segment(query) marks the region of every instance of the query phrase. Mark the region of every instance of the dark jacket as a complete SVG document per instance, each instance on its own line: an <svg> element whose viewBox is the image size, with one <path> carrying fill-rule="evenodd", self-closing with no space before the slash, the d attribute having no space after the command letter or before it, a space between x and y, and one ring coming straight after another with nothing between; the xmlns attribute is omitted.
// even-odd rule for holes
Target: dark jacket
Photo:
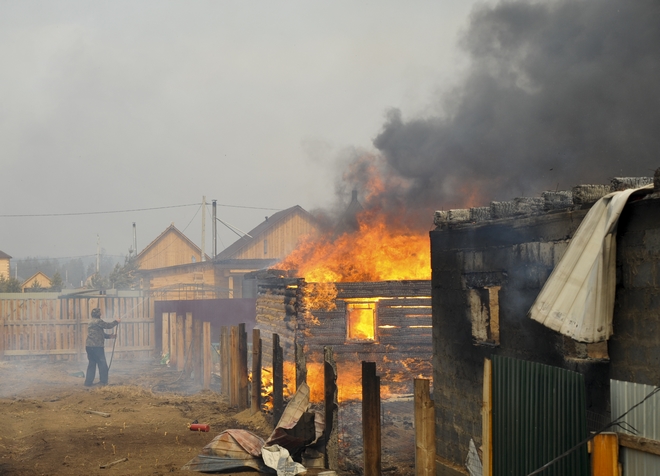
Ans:
<svg viewBox="0 0 660 476"><path fill-rule="evenodd" d="M104 343L105 339L109 339L111 335L104 332L104 329L110 329L118 325L118 321L106 322L99 318L92 318L92 320L89 324L88 329L88 335L86 341L86 347L104 347Z"/></svg>

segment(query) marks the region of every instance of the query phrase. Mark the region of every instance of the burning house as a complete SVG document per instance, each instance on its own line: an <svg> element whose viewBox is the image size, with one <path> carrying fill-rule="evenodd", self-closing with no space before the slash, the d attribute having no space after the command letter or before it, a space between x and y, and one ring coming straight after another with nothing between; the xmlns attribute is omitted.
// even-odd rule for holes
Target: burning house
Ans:
<svg viewBox="0 0 660 476"><path fill-rule="evenodd" d="M331 349L336 367L338 412L336 423L331 426L338 436L337 460L340 467L347 470L360 468L362 464L362 362L374 362L380 378L380 393L383 411L383 423L388 429L389 439L383 439L384 454L389 467L405 468L399 474L407 474L414 463L413 402L413 382L415 378L431 378L432 339L431 334L431 289L429 280L412 280L369 282L310 283L303 278L290 278L270 270L270 277L262 275L258 278L257 325L262 337L263 367L274 369L273 335L277 335L282 352L286 393L293 393L298 382L305 380L311 389L311 402L320 403L325 398L324 357L326 349Z"/></svg>
<svg viewBox="0 0 660 476"><path fill-rule="evenodd" d="M270 359L271 335L278 334L287 361L292 362L296 346L303 348L308 368L308 382L314 393L314 366L322 364L323 346L332 346L340 369L340 383L342 378L341 366L358 366L362 360L375 361L382 372L403 375L410 379L422 374L430 376L431 338L431 297L428 240L423 234L401 225L396 227L386 222L388 215L369 207L362 207L357 197L357 191L353 191L351 202L336 222L336 226L323 235L315 235L301 245L274 269L248 276L257 280L257 327L263 331L265 360ZM340 385L340 397L347 398L341 392L347 391L350 385Z"/></svg>
<svg viewBox="0 0 660 476"><path fill-rule="evenodd" d="M615 225L604 228L605 233L616 232L615 243L595 253L606 262L610 251L617 262L610 269L616 284L610 289L599 280L588 281L583 288L591 298L613 296L611 333L601 338L579 338L579 331L589 327L589 314L584 322L574 317L569 329L562 328L560 333L527 316L553 270L557 268L575 234L596 201L609 192L651 184L652 179L614 179L611 185L584 185L567 192L546 192L543 197L493 203L488 207L436 212L435 229L431 232L434 358L434 391L438 474L465 474L455 469L464 465L472 440L481 451L485 464L501 475L508 454L519 455L508 462L508 471L515 466L520 472L505 474L528 474L564 451L555 436L546 441L539 440L560 421L581 434L602 429L602 425L623 415L617 402L619 386L656 386L660 380L658 368L660 330L658 313L660 246L660 191L656 172L655 189L647 188L630 197ZM641 445L630 446L642 437L654 439L639 426L640 433L634 436L620 427L614 427L624 448L624 463L633 464L641 457L659 457L640 452ZM580 463L573 461L570 471L558 463L545 474L586 474L586 446L577 447L571 457L582 458ZM545 368L558 378L559 386L545 387L536 383L552 380ZM506 392L509 409L497 407L498 392ZM576 412L562 421L559 408L576 408ZM572 273L552 277L561 285L571 281ZM609 325L601 323L587 330L604 333ZM566 375L582 382L574 387L566 386ZM655 412L660 403L656 398L650 405L644 412ZM513 411L516 418L506 423L500 415ZM492 400L483 382L492 378ZM515 388L531 389L513 396L508 393ZM547 400L564 391L566 400ZM564 316L548 307L553 320ZM489 374L485 359L493 362L493 374ZM546 404L555 409L554 413L543 413ZM626 411L641 397L624 407ZM501 425L509 425L504 435ZM495 376L496 364L501 371Z"/></svg>
<svg viewBox="0 0 660 476"><path fill-rule="evenodd" d="M362 444L353 444L351 438L361 435L359 409L362 396L361 361L375 362L380 379L382 399L406 400L406 410L384 410L391 415L392 431L412 431L412 402L413 382L415 378L431 378L432 345L431 292L428 240L424 233L401 226L390 226L385 221L386 215L360 205L355 191L345 214L337 221L338 225L325 235L304 243L275 269L253 273L245 277L255 280L257 291L257 327L261 333L264 368L272 367L273 358L273 336L277 335L283 351L285 380L289 393L295 391L296 382L301 380L301 371L310 388L312 402L322 402L324 389L324 348L331 348L336 363L341 441L353 450L361 449ZM399 461L414 456L413 436L398 437L395 450L405 452L396 456ZM348 456L361 465L360 455L353 454Z"/></svg>
<svg viewBox="0 0 660 476"><path fill-rule="evenodd" d="M360 361L376 362L383 381L388 383L387 393L411 393L412 379L419 376L431 377L432 340L431 335L431 284L429 280L418 280L367 282L309 283L303 278L289 278L285 276L274 276L271 271L271 278L263 274L259 279L257 305L257 327L263 332L264 366L272 360L272 334L278 334L283 349L285 362L294 363L297 345L303 349L307 368L307 381L312 391L312 399L321 400L323 389L323 347L332 346L338 367L339 399L360 399ZM289 381L293 384L296 380L290 367Z"/></svg>

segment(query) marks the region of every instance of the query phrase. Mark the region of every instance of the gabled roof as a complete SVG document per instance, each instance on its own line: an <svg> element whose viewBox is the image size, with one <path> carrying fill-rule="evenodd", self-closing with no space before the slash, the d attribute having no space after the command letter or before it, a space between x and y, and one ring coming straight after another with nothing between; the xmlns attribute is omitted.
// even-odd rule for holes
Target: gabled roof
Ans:
<svg viewBox="0 0 660 476"><path fill-rule="evenodd" d="M11 256L7 254L2 251L0 251L0 259L9 259L13 258Z"/></svg>
<svg viewBox="0 0 660 476"><path fill-rule="evenodd" d="M153 247L167 235L171 233L174 233L194 249L201 254L201 249L185 235L172 224L167 228L137 255L138 262L141 257L148 253ZM210 258L207 253L205 256L208 261Z"/></svg>
<svg viewBox="0 0 660 476"><path fill-rule="evenodd" d="M277 226L286 219L291 216L296 214L300 214L306 217L311 221L316 221L314 217L308 212L298 205L286 209L278 212L272 215L250 231L248 233L249 237L245 236L241 238L226 248L216 256L215 260L221 260L230 259L237 255L242 249L254 243L259 241L260 237L268 231Z"/></svg>
<svg viewBox="0 0 660 476"><path fill-rule="evenodd" d="M37 271L36 273L29 278L24 281L21 286L23 288L27 285L25 284L35 281L39 281L39 282L43 287L47 287L51 285L52 282L50 278L44 273L40 271ZM39 280L38 278L42 278L45 280L43 281Z"/></svg>

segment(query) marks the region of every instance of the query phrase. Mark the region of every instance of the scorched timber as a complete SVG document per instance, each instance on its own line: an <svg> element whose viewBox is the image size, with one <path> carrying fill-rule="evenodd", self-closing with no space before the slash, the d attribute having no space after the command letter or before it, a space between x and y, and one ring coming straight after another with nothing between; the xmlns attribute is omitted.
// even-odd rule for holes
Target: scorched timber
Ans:
<svg viewBox="0 0 660 476"><path fill-rule="evenodd" d="M322 356L324 347L331 346L337 363L353 363L361 360L377 362L378 371L394 375L402 369L400 362L405 361L428 371L430 376L430 363L432 359L431 298L431 281L399 281L344 283L335 283L336 298L325 306L332 304L335 309L331 310L310 308L310 303L317 302L315 287L311 282L310 287L301 279L293 281L289 278L275 279L270 278L264 283L258 281L257 316L257 327L261 330L265 362L272 361L269 352L273 334L278 334L283 349L285 361L293 362L295 345L302 345L308 362L314 362L314 358ZM374 313L373 339L351 339L347 326L350 324L347 309L353 309L356 304L367 303ZM323 290L327 292L328 286L322 286Z"/></svg>

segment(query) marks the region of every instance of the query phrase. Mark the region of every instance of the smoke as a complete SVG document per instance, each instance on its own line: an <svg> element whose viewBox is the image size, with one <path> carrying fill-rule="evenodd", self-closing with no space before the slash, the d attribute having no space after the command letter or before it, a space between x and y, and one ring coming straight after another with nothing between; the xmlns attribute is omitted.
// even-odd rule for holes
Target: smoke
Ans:
<svg viewBox="0 0 660 476"><path fill-rule="evenodd" d="M660 162L660 3L656 0L614 1L563 0L547 2L505 1L493 6L478 6L471 14L469 24L460 39L460 45L469 57L469 66L460 85L444 93L434 115L405 119L398 109L391 110L374 143L392 169L408 182L405 192L407 203L434 208L487 205L491 200L509 199L518 196L535 196L548 189L567 189L580 183L607 183L613 176L651 176Z"/></svg>

